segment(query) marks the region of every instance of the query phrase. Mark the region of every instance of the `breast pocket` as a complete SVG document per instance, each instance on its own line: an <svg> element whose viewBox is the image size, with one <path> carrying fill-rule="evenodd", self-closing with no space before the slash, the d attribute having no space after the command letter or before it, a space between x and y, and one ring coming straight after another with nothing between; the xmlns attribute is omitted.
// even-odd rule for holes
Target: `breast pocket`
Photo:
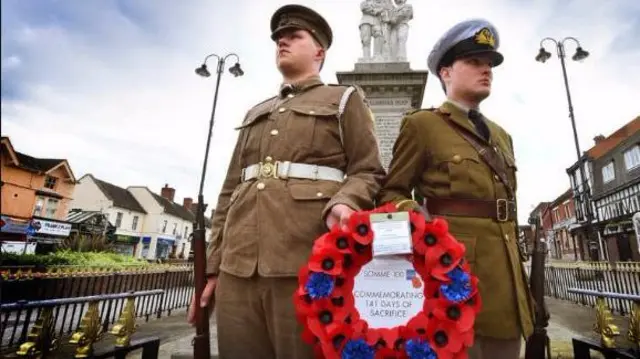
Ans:
<svg viewBox="0 0 640 359"><path fill-rule="evenodd" d="M472 148L461 145L452 148L451 156L445 162L449 175L451 197L464 198L484 197L490 195L491 191L491 185L490 176L485 165L480 158L477 152Z"/></svg>
<svg viewBox="0 0 640 359"><path fill-rule="evenodd" d="M293 151L300 148L304 149L314 155L326 152L327 148L334 148L340 141L338 129L338 110L337 106L325 104L292 104L290 107L290 115L287 122L286 140Z"/></svg>

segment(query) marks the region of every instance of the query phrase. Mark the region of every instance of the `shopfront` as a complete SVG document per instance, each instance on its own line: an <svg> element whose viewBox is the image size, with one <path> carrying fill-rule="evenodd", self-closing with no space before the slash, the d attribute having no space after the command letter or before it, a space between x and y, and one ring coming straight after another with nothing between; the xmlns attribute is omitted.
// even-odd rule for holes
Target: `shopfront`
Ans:
<svg viewBox="0 0 640 359"><path fill-rule="evenodd" d="M22 220L8 216L2 215L0 218L0 241L5 242L22 241L26 241L26 232L29 225L29 220Z"/></svg>
<svg viewBox="0 0 640 359"><path fill-rule="evenodd" d="M68 222L54 220L37 217L33 217L27 228L27 235L30 241L37 241L36 254L45 254L54 251L57 245L59 245L65 238L69 237L72 228L72 224Z"/></svg>
<svg viewBox="0 0 640 359"><path fill-rule="evenodd" d="M175 239L158 237L157 239L156 252L156 259L164 259L168 258L170 254L174 252L174 247Z"/></svg>
<svg viewBox="0 0 640 359"><path fill-rule="evenodd" d="M113 236L114 246L114 251L120 254L130 256L134 256L137 246L140 241L140 237L136 236L124 235L117 234Z"/></svg>
<svg viewBox="0 0 640 359"><path fill-rule="evenodd" d="M640 255L638 252L638 243L633 221L633 216L640 211L640 184L635 184L595 200L599 221L597 225L602 237L605 242L610 261L636 261L640 260Z"/></svg>

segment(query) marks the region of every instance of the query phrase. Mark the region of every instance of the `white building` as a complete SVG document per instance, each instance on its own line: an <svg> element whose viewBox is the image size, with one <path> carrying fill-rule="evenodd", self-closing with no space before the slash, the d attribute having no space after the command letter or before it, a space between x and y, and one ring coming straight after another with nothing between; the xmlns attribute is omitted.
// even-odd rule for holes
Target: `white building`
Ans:
<svg viewBox="0 0 640 359"><path fill-rule="evenodd" d="M175 189L165 185L160 195L150 191L147 187L139 186L131 186L126 189L131 193L147 212L147 216L143 229L144 234L141 255L148 259L167 258L171 253L178 258L187 259L191 248L190 236L193 231L193 224L195 220L195 216L192 210L193 205L188 197L182 205L174 202ZM209 218L204 218L207 225L206 238L210 236Z"/></svg>
<svg viewBox="0 0 640 359"><path fill-rule="evenodd" d="M125 189L98 179L89 173L80 178L74 189L73 198L68 209L80 209L84 211L98 211L104 213L111 224L116 227L116 250L121 253L139 256L142 249L143 228L147 214L145 210L132 194Z"/></svg>

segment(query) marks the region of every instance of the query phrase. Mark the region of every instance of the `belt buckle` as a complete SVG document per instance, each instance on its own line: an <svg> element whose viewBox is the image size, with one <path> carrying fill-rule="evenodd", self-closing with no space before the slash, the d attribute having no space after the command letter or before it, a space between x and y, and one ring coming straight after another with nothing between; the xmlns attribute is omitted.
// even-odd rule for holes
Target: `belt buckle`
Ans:
<svg viewBox="0 0 640 359"><path fill-rule="evenodd" d="M272 178L276 179L278 178L277 169L277 164L270 162L260 162L259 165L259 177L264 179L268 178Z"/></svg>
<svg viewBox="0 0 640 359"><path fill-rule="evenodd" d="M497 199L496 202L496 220L499 222L507 222L509 218L509 201L506 199ZM501 207L505 208L504 209L504 216L501 216Z"/></svg>

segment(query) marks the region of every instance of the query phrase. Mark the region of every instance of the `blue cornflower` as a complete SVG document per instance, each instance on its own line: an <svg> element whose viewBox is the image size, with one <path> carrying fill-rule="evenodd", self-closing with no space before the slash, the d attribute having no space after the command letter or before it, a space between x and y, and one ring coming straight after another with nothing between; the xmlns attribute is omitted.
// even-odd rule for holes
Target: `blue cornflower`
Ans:
<svg viewBox="0 0 640 359"><path fill-rule="evenodd" d="M327 297L331 294L334 288L334 281L333 277L325 273L317 272L313 272L309 277L306 284L305 283L305 288L311 298L315 299Z"/></svg>
<svg viewBox="0 0 640 359"><path fill-rule="evenodd" d="M375 353L374 349L370 346L362 339L357 339L355 340L349 340L345 345L342 351L341 359L373 359Z"/></svg>
<svg viewBox="0 0 640 359"><path fill-rule="evenodd" d="M428 342L418 339L411 339L406 342L405 346L405 350L407 354L410 359L437 359L437 355L431 347Z"/></svg>
<svg viewBox="0 0 640 359"><path fill-rule="evenodd" d="M441 285L440 288L445 297L450 301L457 303L461 302L467 299L471 293L470 277L468 273L464 272L460 267L456 267L447 274L451 281L451 282Z"/></svg>

